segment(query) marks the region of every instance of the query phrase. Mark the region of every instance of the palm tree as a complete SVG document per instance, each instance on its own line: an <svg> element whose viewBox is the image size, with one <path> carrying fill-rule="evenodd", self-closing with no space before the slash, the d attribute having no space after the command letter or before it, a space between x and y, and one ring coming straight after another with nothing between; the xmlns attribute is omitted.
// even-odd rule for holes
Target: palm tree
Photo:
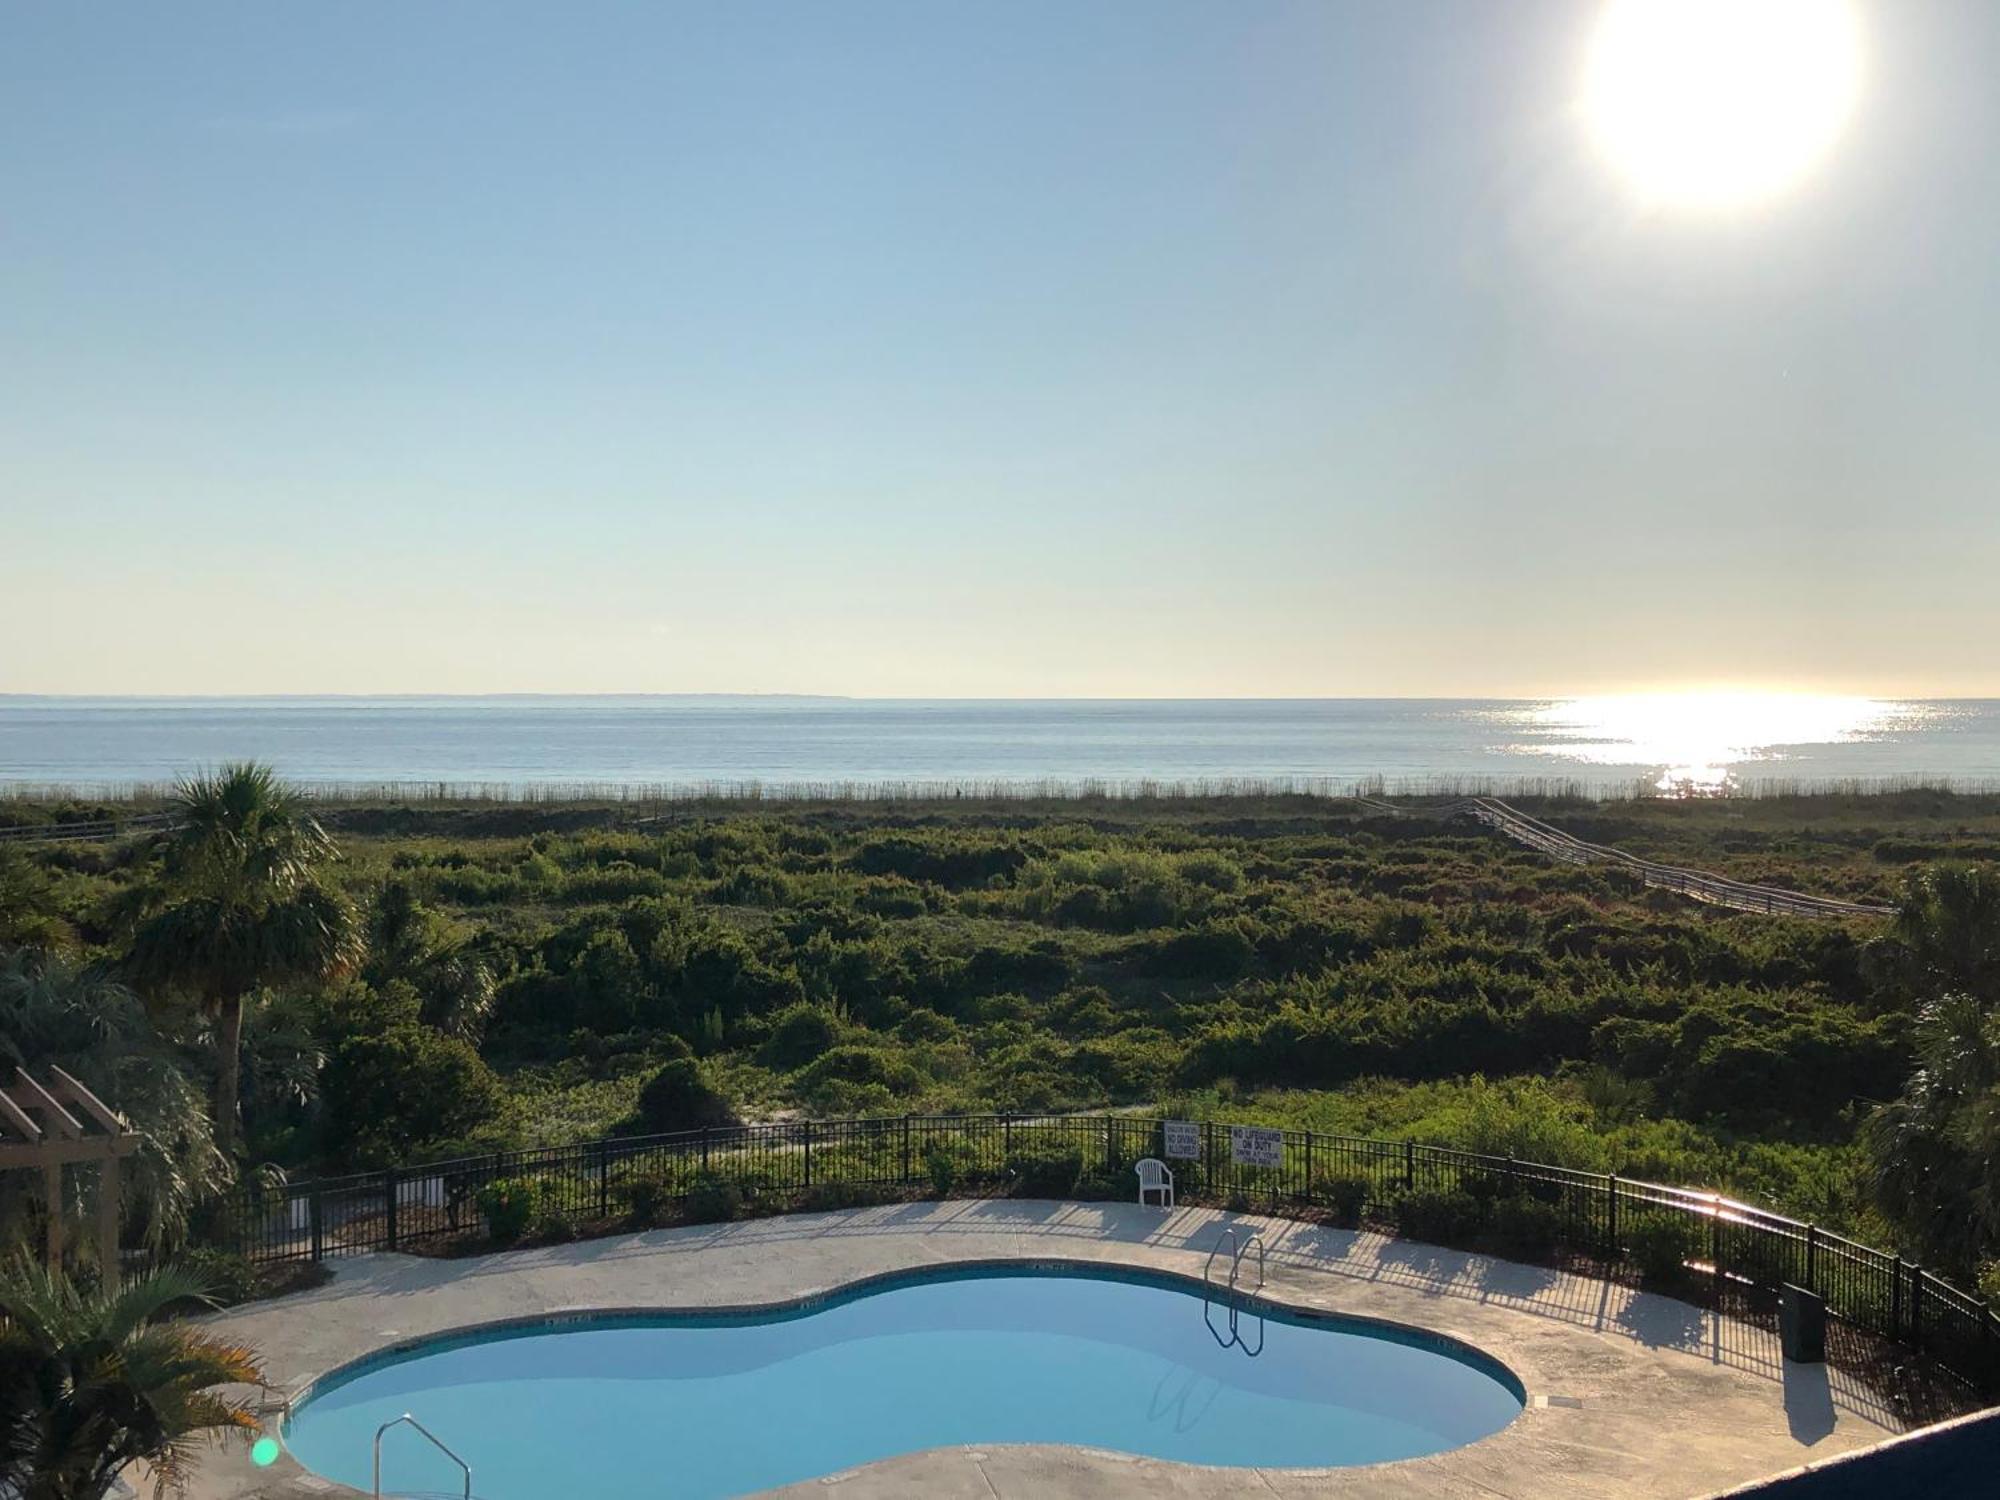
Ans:
<svg viewBox="0 0 2000 1500"><path fill-rule="evenodd" d="M1950 994L1923 1007L1915 1032L1916 1069L1898 1099L1873 1111L1862 1131L1874 1165L1874 1198L1919 1258L1965 1273L2000 1245L2000 1017L1969 995Z"/></svg>
<svg viewBox="0 0 2000 1500"><path fill-rule="evenodd" d="M2000 871L1965 865L1938 865L1912 873L1892 932L1877 943L1870 960L1894 996L1918 1005L1913 1039L1916 1068L1898 1099L1873 1111L1862 1135L1873 1162L1873 1190L1877 1203L1920 1257L1966 1273L2000 1246Z"/></svg>
<svg viewBox="0 0 2000 1500"><path fill-rule="evenodd" d="M1869 958L1873 972L1893 991L1921 1003L1951 992L1970 994L1989 1006L2000 1005L2000 867L1945 862L1915 870L1908 876L1899 912L1889 932L1870 945Z"/></svg>
<svg viewBox="0 0 2000 1500"><path fill-rule="evenodd" d="M219 1386L261 1384L262 1372L250 1351L205 1336L185 1324L160 1319L175 1304L208 1301L200 1282L174 1269L159 1271L112 1294L80 1291L64 1274L42 1270L25 1256L0 1274L0 1492L27 1500L103 1500L120 1472L137 1461L149 1465L162 1493L184 1489L195 1447L207 1436L258 1428L254 1414L216 1392Z"/></svg>
<svg viewBox="0 0 2000 1500"><path fill-rule="evenodd" d="M181 1239L193 1208L228 1184L229 1165L216 1148L201 1091L190 1079L170 1042L159 1034L138 999L104 973L60 957L19 950L0 953L0 1079L19 1068L43 1075L51 1065L68 1071L121 1112L142 1138L138 1152L126 1162L119 1178L129 1213L156 1248ZM40 1174L0 1172L0 1252L29 1233L28 1194L40 1191ZM65 1238L83 1246L94 1242L86 1227L95 1219L82 1196L49 1208L72 1215L76 1230ZM95 1192L95 1172L69 1173L75 1194Z"/></svg>
<svg viewBox="0 0 2000 1500"><path fill-rule="evenodd" d="M347 903L321 880L321 867L338 853L332 839L268 767L245 763L180 782L170 804L175 827L162 841L160 879L151 908L134 933L127 967L140 986L192 994L215 1025L216 1072L214 1110L216 1142L227 1155L237 1141L244 1001L261 986L331 978L348 969L357 957L356 924Z"/></svg>
<svg viewBox="0 0 2000 1500"><path fill-rule="evenodd" d="M422 904L405 881L391 880L378 893L368 921L368 958L361 974L373 989L383 990L399 980L408 984L420 997L419 1019L447 1034L477 1046L494 1003L495 987L491 969L470 949L465 934L447 918Z"/></svg>

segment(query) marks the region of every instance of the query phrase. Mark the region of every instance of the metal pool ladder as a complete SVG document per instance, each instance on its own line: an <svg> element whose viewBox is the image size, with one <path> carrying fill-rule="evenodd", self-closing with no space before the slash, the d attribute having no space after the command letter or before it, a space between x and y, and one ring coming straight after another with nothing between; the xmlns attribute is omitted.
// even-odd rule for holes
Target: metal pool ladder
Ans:
<svg viewBox="0 0 2000 1500"><path fill-rule="evenodd" d="M1257 1313L1258 1343L1253 1350L1241 1336L1240 1313L1245 1290L1240 1284L1243 1262L1252 1248L1256 1251L1258 1280L1255 1287L1247 1289L1250 1294L1261 1291L1265 1283L1265 1247L1260 1233L1251 1232L1246 1239L1235 1226L1224 1226L1204 1265L1204 1321L1211 1334L1223 1348L1237 1346L1253 1357L1263 1351L1263 1313ZM1222 1288L1228 1312L1228 1337L1216 1328L1212 1318L1213 1292L1216 1287L1213 1263L1226 1247L1230 1250L1229 1276Z"/></svg>
<svg viewBox="0 0 2000 1500"><path fill-rule="evenodd" d="M1214 1261L1227 1245L1231 1249L1230 1266L1226 1289L1232 1295L1238 1292L1242 1262L1253 1247L1257 1254L1258 1282L1251 1292L1260 1291L1265 1283L1265 1247L1260 1233L1251 1232L1246 1239L1236 1226L1224 1226L1204 1265L1204 1282L1211 1285Z"/></svg>
<svg viewBox="0 0 2000 1500"><path fill-rule="evenodd" d="M393 1428L406 1424L413 1428L461 1469L464 1476L463 1500L472 1500L472 1470L466 1462L412 1415L407 1413L382 1424L376 1431L373 1447L373 1494L376 1500L382 1500L381 1460L384 1436Z"/></svg>

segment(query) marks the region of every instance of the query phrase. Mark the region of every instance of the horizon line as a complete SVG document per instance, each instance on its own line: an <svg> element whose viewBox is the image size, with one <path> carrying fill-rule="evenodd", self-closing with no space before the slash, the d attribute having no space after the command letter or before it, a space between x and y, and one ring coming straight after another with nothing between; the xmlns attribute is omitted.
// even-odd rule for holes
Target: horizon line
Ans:
<svg viewBox="0 0 2000 1500"><path fill-rule="evenodd" d="M1730 687L1657 687L1614 690L1581 690L1535 693L1429 694L1282 694L1278 695L1042 694L990 695L855 694L774 691L385 691L202 692L166 693L0 691L0 703L24 701L227 702L576 700L773 701L816 703L1282 703L1375 702L1431 703L1554 702L1636 697L1759 697L1848 698L1875 702L1972 703L2000 701L2000 694L1961 693L1931 694Z"/></svg>

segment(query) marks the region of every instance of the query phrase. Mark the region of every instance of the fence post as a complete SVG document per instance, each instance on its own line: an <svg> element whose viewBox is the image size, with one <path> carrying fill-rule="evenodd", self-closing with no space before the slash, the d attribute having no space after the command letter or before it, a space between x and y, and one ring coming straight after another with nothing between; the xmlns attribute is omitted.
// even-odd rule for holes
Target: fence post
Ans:
<svg viewBox="0 0 2000 1500"><path fill-rule="evenodd" d="M906 1184L911 1178L911 1116L907 1111L902 1120L901 1131L901 1180Z"/></svg>
<svg viewBox="0 0 2000 1500"><path fill-rule="evenodd" d="M1415 1153L1413 1141L1406 1140L1403 1144L1404 1150L1404 1169L1403 1180L1405 1189L1410 1190L1414 1188Z"/></svg>
<svg viewBox="0 0 2000 1500"><path fill-rule="evenodd" d="M1313 1151L1314 1133L1309 1129L1305 1132L1304 1144L1303 1199L1309 1203L1314 1202L1313 1181Z"/></svg>
<svg viewBox="0 0 2000 1500"><path fill-rule="evenodd" d="M813 1184L812 1153L813 1141L813 1132L811 1120L806 1120L803 1129L803 1167L804 1187L810 1189Z"/></svg>
<svg viewBox="0 0 2000 1500"><path fill-rule="evenodd" d="M310 1246L312 1262L318 1263L323 1259L324 1243L323 1227L324 1223L323 1195L316 1183L309 1197Z"/></svg>
<svg viewBox="0 0 2000 1500"><path fill-rule="evenodd" d="M699 1148L700 1171L705 1174L708 1172L710 1159L710 1142L711 1126L704 1124L701 1129Z"/></svg>
<svg viewBox="0 0 2000 1500"><path fill-rule="evenodd" d="M608 1217L608 1188L609 1166L611 1150L609 1141L599 1141L598 1146L598 1213L600 1218Z"/></svg>
<svg viewBox="0 0 2000 1500"><path fill-rule="evenodd" d="M1607 1259L1614 1262L1621 1258L1621 1251L1618 1220L1619 1208L1618 1175L1614 1172L1607 1175L1607 1240L1606 1247Z"/></svg>
<svg viewBox="0 0 2000 1500"><path fill-rule="evenodd" d="M383 1177L386 1211L385 1210L387 1250L394 1252L397 1248L399 1224L398 1219L398 1172L392 1167L385 1170Z"/></svg>
<svg viewBox="0 0 2000 1500"><path fill-rule="evenodd" d="M1891 1290L1890 1335L1892 1339L1901 1339L1902 1269L1903 1263L1899 1251L1894 1262L1891 1277Z"/></svg>
<svg viewBox="0 0 2000 1500"><path fill-rule="evenodd" d="M1807 1226L1806 1237L1805 1284L1807 1290L1817 1295L1819 1290L1817 1278L1817 1264L1818 1230L1815 1223Z"/></svg>
<svg viewBox="0 0 2000 1500"><path fill-rule="evenodd" d="M1713 1209L1710 1219L1710 1250L1713 1279L1719 1289L1724 1275L1722 1249L1722 1218L1718 1200L1712 1205Z"/></svg>
<svg viewBox="0 0 2000 1500"><path fill-rule="evenodd" d="M1910 1346L1919 1352L1923 1350L1923 1306L1924 1296L1923 1273L1920 1263L1912 1262L1910 1266L1911 1284L1909 1301Z"/></svg>
<svg viewBox="0 0 2000 1500"><path fill-rule="evenodd" d="M1203 1122L1203 1173L1205 1190L1211 1193L1215 1192L1214 1137L1214 1123L1212 1119Z"/></svg>

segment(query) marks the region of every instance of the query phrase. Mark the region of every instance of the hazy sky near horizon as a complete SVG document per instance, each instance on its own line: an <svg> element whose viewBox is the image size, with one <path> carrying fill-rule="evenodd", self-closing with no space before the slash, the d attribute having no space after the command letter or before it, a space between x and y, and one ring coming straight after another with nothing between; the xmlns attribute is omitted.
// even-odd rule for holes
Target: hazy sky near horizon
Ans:
<svg viewBox="0 0 2000 1500"><path fill-rule="evenodd" d="M0 692L784 691L929 696L1536 695L1718 682L1918 696L2000 694L2000 7L1983 0L1864 3L1860 101L1830 153L1785 192L1727 211L1648 204L1602 159L1576 107L1596 5L1585 0L1077 0L638 3L0 4Z"/></svg>

